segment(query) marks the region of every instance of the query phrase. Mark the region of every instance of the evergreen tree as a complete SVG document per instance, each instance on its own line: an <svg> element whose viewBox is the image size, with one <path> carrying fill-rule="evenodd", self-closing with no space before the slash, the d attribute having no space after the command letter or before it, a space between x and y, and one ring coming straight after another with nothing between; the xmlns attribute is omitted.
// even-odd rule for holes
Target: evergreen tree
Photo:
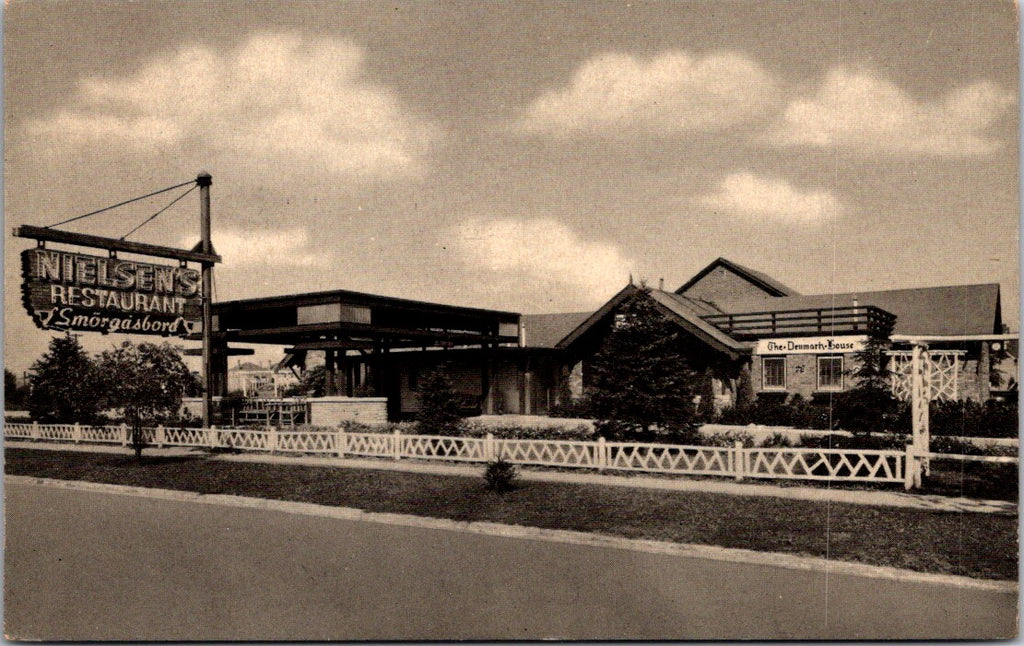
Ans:
<svg viewBox="0 0 1024 646"><path fill-rule="evenodd" d="M112 350L103 352L99 358L99 366L107 386L106 393L108 406L119 410L132 429L132 443L137 458L141 457L141 452L145 444L142 434L142 424L157 424L176 416L181 406L182 397L197 387L196 378L181 359L179 349L167 343L158 344L144 343L136 345L128 340Z"/></svg>
<svg viewBox="0 0 1024 646"><path fill-rule="evenodd" d="M587 368L592 378L589 390L590 401L598 421L598 431L610 439L644 439L658 432L663 435L681 435L692 431L696 418L694 395L701 375L692 369L681 349L680 328L659 311L645 288L623 303L616 314L613 328Z"/></svg>
<svg viewBox="0 0 1024 646"><path fill-rule="evenodd" d="M882 326L878 325L871 328L863 349L854 354L855 366L847 372L854 380L854 386L847 391L839 394L833 399L833 418L838 428L856 433L885 432L894 432L899 430L902 403L893 396L891 390L891 373L889 369L889 358L886 352L891 346L889 339L892 329L892 324Z"/></svg>
<svg viewBox="0 0 1024 646"><path fill-rule="evenodd" d="M460 400L444 367L440 366L424 376L419 385L418 395L420 402L420 410L417 416L420 432L435 435L460 435L462 430L462 418L460 412Z"/></svg>
<svg viewBox="0 0 1024 646"><path fill-rule="evenodd" d="M23 410L28 396L28 387L19 384L16 376L12 371L5 369L4 374L4 406L5 410Z"/></svg>
<svg viewBox="0 0 1024 646"><path fill-rule="evenodd" d="M30 389L27 401L28 409L33 419L46 422L91 424L102 408L101 394L102 388L95 363L82 347L77 337L68 334L52 338L47 351L31 366L29 379Z"/></svg>

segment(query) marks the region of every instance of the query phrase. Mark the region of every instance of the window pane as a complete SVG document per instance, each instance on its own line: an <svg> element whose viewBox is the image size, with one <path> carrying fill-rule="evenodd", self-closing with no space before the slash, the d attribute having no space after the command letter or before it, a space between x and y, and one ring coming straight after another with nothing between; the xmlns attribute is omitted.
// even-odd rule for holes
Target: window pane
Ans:
<svg viewBox="0 0 1024 646"><path fill-rule="evenodd" d="M842 390L843 361L842 357L819 357L818 362L818 383L819 389L826 390Z"/></svg>
<svg viewBox="0 0 1024 646"><path fill-rule="evenodd" d="M772 358L763 358L763 387L766 389L776 388L777 389L785 389L785 368L786 362L784 357L776 357Z"/></svg>

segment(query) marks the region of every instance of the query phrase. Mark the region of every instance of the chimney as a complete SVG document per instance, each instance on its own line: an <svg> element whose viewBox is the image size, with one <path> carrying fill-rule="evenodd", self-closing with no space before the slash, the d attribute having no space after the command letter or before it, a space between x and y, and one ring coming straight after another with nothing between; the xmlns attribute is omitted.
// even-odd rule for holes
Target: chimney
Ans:
<svg viewBox="0 0 1024 646"><path fill-rule="evenodd" d="M659 279L659 291L664 291L664 278L662 277L660 278Z"/></svg>

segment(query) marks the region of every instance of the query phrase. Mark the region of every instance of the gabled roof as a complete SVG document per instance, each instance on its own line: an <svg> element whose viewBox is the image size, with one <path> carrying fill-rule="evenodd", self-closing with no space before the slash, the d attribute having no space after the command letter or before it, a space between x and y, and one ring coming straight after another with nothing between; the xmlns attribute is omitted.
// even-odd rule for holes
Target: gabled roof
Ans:
<svg viewBox="0 0 1024 646"><path fill-rule="evenodd" d="M764 273L744 266L729 260L723 257L719 257L695 275L675 291L676 294L683 294L708 274L719 267L724 267L762 289L770 295L778 297L800 295L797 291L785 285Z"/></svg>
<svg viewBox="0 0 1024 646"><path fill-rule="evenodd" d="M725 353L734 358L749 349L749 345L735 340L700 318L704 313L713 313L706 304L699 305L694 300L672 293L654 289L648 289L649 296L665 314L687 331L717 350ZM568 348L625 301L642 290L637 286L629 284L556 344L556 348L563 349Z"/></svg>
<svg viewBox="0 0 1024 646"><path fill-rule="evenodd" d="M982 284L930 287L877 291L783 297L767 299L743 299L716 303L724 312L733 314L755 312L765 312L849 306L856 300L859 305L878 307L897 316L894 333L899 334L958 335L1000 333L1002 324L999 284Z"/></svg>
<svg viewBox="0 0 1024 646"><path fill-rule="evenodd" d="M521 323L524 329L525 340L524 347L535 348L555 348L558 342L571 332L590 316L593 312L587 311L585 312L555 313L549 314L525 314L521 316Z"/></svg>

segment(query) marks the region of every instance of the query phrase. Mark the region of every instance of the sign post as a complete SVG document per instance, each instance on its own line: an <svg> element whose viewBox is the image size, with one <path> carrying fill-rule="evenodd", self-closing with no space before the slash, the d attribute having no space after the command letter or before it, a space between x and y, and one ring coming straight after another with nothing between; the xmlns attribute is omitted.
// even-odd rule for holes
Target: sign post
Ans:
<svg viewBox="0 0 1024 646"><path fill-rule="evenodd" d="M23 225L14 228L13 236L37 240L37 248L22 251L23 304L38 328L45 330L135 334L188 337L197 333L201 324L204 383L203 423L209 429L212 421L212 399L214 387L212 345L212 270L221 258L214 253L211 238L210 189L213 177L202 171L193 182L200 188L201 242L196 248L188 250L131 241L60 230L53 227L103 212L194 183L187 182L46 227ZM46 248L48 242L107 250L107 257ZM119 258L117 252L177 260L178 266L159 264ZM201 264L201 272L188 266L189 262Z"/></svg>
<svg viewBox="0 0 1024 646"><path fill-rule="evenodd" d="M203 427L210 427L213 417L212 403L213 391L212 331L212 279L213 263L206 262L202 264L202 357L204 381L204 395L202 413ZM210 188L213 179L209 173L201 172L197 177L196 181L200 191L200 216L201 234L200 251L205 254L212 254L211 228Z"/></svg>

